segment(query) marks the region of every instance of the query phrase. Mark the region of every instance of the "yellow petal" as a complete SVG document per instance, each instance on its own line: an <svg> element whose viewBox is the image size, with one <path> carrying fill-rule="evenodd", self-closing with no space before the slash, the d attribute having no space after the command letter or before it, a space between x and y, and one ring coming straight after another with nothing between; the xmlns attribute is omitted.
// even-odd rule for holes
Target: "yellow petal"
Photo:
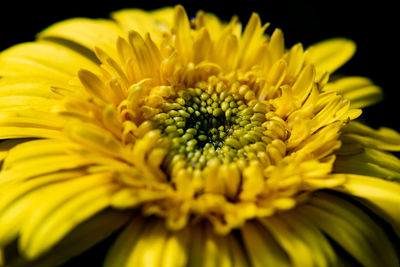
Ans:
<svg viewBox="0 0 400 267"><path fill-rule="evenodd" d="M332 124L334 122L339 120L346 121L350 118L350 111L349 109L350 103L348 100L344 99L339 95L333 93L327 93L321 96L316 106L314 111L316 114L312 119L312 132L323 126Z"/></svg>
<svg viewBox="0 0 400 267"><path fill-rule="evenodd" d="M205 265L212 267L212 266L217 267L221 266L222 267L234 267L233 263L230 249L226 236L220 235L215 234L214 230L210 226L207 230L206 247L205 253L206 257L206 261Z"/></svg>
<svg viewBox="0 0 400 267"><path fill-rule="evenodd" d="M107 131L104 128L88 123L75 122L68 125L65 129L66 132L71 139L81 144L87 148L91 148L92 151L96 151L110 156L119 157L124 157L124 150L122 145L120 141L115 138L111 133Z"/></svg>
<svg viewBox="0 0 400 267"><path fill-rule="evenodd" d="M118 77L118 82L120 82L124 88L125 88L129 87L129 83L125 74L122 68L119 63L117 63L115 59L111 58L107 53L100 48L99 47L95 47L95 54L102 64L101 67L105 69L106 73L107 71L110 76L111 79Z"/></svg>
<svg viewBox="0 0 400 267"><path fill-rule="evenodd" d="M49 252L33 260L29 260L19 253L16 248L9 246L7 249L7 256L5 260L5 266L33 266L37 267L60 266L62 265L72 258L83 253L90 248L109 236L123 226L131 216L130 213L111 210L106 210L97 214L74 229Z"/></svg>
<svg viewBox="0 0 400 267"><path fill-rule="evenodd" d="M287 62L288 60L288 67L287 76L293 79L299 74L303 66L304 62L304 52L303 47L301 43L295 45L291 48L289 52Z"/></svg>
<svg viewBox="0 0 400 267"><path fill-rule="evenodd" d="M19 248L29 258L35 258L43 252L48 249L48 244L40 242L35 237L41 227L43 227L43 223L53 214L57 213L58 209L73 199L79 199L79 197L82 193L84 199L87 192L94 188L110 183L112 176L108 173L100 173L91 175L83 176L78 179L62 182L47 186L35 194L35 199L33 203L33 207L27 216L27 220L24 221L21 230L21 236L19 240Z"/></svg>
<svg viewBox="0 0 400 267"><path fill-rule="evenodd" d="M366 147L369 147L381 150L396 151L400 151L400 134L394 130L389 128L383 127L376 130L368 126L358 122L352 121L343 131L344 133L341 138L342 141L346 143L358 143Z"/></svg>
<svg viewBox="0 0 400 267"><path fill-rule="evenodd" d="M230 253L228 244L226 236L216 235L211 227L205 227L203 234L204 234L202 241L200 245L202 248L196 251L191 251L191 257L194 253L198 254L197 257L201 254L203 258L202 263L198 262L193 266L199 266L222 267L230 267L234 265L230 257ZM195 240L191 241L195 243Z"/></svg>
<svg viewBox="0 0 400 267"><path fill-rule="evenodd" d="M250 267L251 266L245 251L243 250L241 242L238 239L235 235L231 234L230 234L224 238L228 239L225 241L228 242L228 246L230 247L230 253L232 260L232 266Z"/></svg>
<svg viewBox="0 0 400 267"><path fill-rule="evenodd" d="M282 218L294 231L303 241L307 243L309 247L312 251L314 255L315 266L338 266L338 258L332 245L325 235L307 218L299 214L294 210L289 212L281 214Z"/></svg>
<svg viewBox="0 0 400 267"><path fill-rule="evenodd" d="M121 233L107 254L104 264L105 267L123 266L127 266L127 261L131 253L132 248L134 247L140 237L142 231L145 225L150 222L140 217L142 216L138 216L132 218L130 223Z"/></svg>
<svg viewBox="0 0 400 267"><path fill-rule="evenodd" d="M317 80L318 80L323 71L333 72L345 63L352 57L356 50L356 46L354 42L350 40L342 38L336 38L323 41L316 44L309 48L309 52L307 60L310 63L315 65L317 72Z"/></svg>
<svg viewBox="0 0 400 267"><path fill-rule="evenodd" d="M24 140L13 139L11 140L7 140L0 142L0 162L1 162L8 156L9 152L9 150L15 146L16 145L20 143L22 143L26 141ZM4 167L4 162L3 165Z"/></svg>
<svg viewBox="0 0 400 267"><path fill-rule="evenodd" d="M15 190L10 190L10 195L12 196L7 195L7 199L2 201L1 204L2 206L0 212L0 222L2 226L0 229L0 245L3 247L7 245L13 241L17 238L21 227L26 217L27 212L32 208L32 202L33 198L32 194L25 194L22 198L18 198L19 195L15 196ZM5 208L4 204L8 204Z"/></svg>
<svg viewBox="0 0 400 267"><path fill-rule="evenodd" d="M236 61L237 57L237 52L239 48L239 43L238 38L231 33L227 32L226 34L221 35L219 39L215 42L213 44L210 57L224 69L228 71L234 69L234 65Z"/></svg>
<svg viewBox="0 0 400 267"><path fill-rule="evenodd" d="M241 191L239 197L241 200L248 201L252 201L256 199L257 195L258 195L263 191L264 187L264 175L261 166L258 164L250 164L250 166L246 168L243 172L242 190Z"/></svg>
<svg viewBox="0 0 400 267"><path fill-rule="evenodd" d="M7 127L19 127L23 132L23 129L31 127L48 129L57 130L59 131L63 126L65 122L64 118L53 113L49 113L40 111L25 109L14 111L3 111L0 115L0 128Z"/></svg>
<svg viewBox="0 0 400 267"><path fill-rule="evenodd" d="M158 76L159 72L155 71L160 64L160 58L156 55L160 52L154 49L154 45L152 53L150 49L146 43L144 39L135 31L131 31L128 36L130 46L132 47L133 56L132 61L132 65L138 82L146 78L150 78L154 79L154 82L157 83L159 82ZM154 58L157 61L153 61Z"/></svg>
<svg viewBox="0 0 400 267"><path fill-rule="evenodd" d="M210 38L209 32L204 28L202 28L196 36L194 43L193 50L197 52L194 55L193 63L197 64L204 60L206 60L211 50L212 44L213 44Z"/></svg>
<svg viewBox="0 0 400 267"><path fill-rule="evenodd" d="M70 41L80 45L94 52L95 47L99 47L112 57L113 59L117 59L116 46L115 48L116 42L118 36L123 35L122 31L118 27L114 22L107 20L95 20L83 18L75 18L56 23L43 31L38 35L39 39L62 39ZM80 66L82 69L87 67Z"/></svg>
<svg viewBox="0 0 400 267"><path fill-rule="evenodd" d="M376 222L361 210L355 206L341 198L330 194L322 193L317 193L309 202L318 207L320 207L339 217L344 218L357 228L364 237L369 240L373 247L377 257L379 257L383 265L388 266L398 266L399 263L393 245L389 240L386 234Z"/></svg>
<svg viewBox="0 0 400 267"><path fill-rule="evenodd" d="M273 64L270 71L269 72L267 78L268 83L275 86L275 87L279 87L280 85L283 81L286 75L287 69L287 63L285 60L281 59Z"/></svg>
<svg viewBox="0 0 400 267"><path fill-rule="evenodd" d="M96 73L98 72L98 68L96 64L79 53L69 48L56 43L44 41L38 41L34 43L25 43L14 46L4 51L0 55L0 76L14 76L19 75L40 77L43 79L55 80L67 82L76 76L79 69L84 68L92 71Z"/></svg>
<svg viewBox="0 0 400 267"><path fill-rule="evenodd" d="M238 167L235 163L230 163L232 164L225 164L221 166L220 172L222 176L221 179L223 179L225 184L225 191L227 196L233 199L236 195L239 189L240 189L241 177L240 171Z"/></svg>
<svg viewBox="0 0 400 267"><path fill-rule="evenodd" d="M47 98L31 96L9 96L5 97L0 97L0 106L1 110L5 111L8 110L18 110L26 108L30 108L39 109L44 111L48 111L54 108L59 102L58 100L51 99Z"/></svg>
<svg viewBox="0 0 400 267"><path fill-rule="evenodd" d="M384 180L379 178L359 175L347 174L347 181L339 187L335 189L355 196L367 199L371 201L375 200L379 200L386 201L394 203L400 203L400 185L394 182Z"/></svg>
<svg viewBox="0 0 400 267"><path fill-rule="evenodd" d="M291 261L293 266L314 266L314 251L311 251L311 249L297 234L295 229L291 229L290 226L277 216L271 216L273 217L263 219L259 219L260 223L265 226L278 243L288 255Z"/></svg>
<svg viewBox="0 0 400 267"><path fill-rule="evenodd" d="M17 110L33 108L37 110L42 110L47 112L51 111L60 100L60 96L54 93L51 89L54 86L66 86L68 85L58 81L53 81L50 79L44 79L36 77L29 77L31 78L15 76L16 77L2 77L0 80L0 96L1 108L3 111L10 110ZM41 102L40 105L37 101Z"/></svg>
<svg viewBox="0 0 400 267"><path fill-rule="evenodd" d="M313 67L314 66L306 66L302 71L294 84L292 88L293 94L297 99L298 97L299 105L301 105L309 94L314 84L315 71ZM289 73L289 68L288 71Z"/></svg>
<svg viewBox="0 0 400 267"><path fill-rule="evenodd" d="M175 7L174 22L174 28L176 36L175 41L175 46L180 56L182 61L185 63L191 62L193 59L193 39L190 32L190 24L185 9L179 5Z"/></svg>
<svg viewBox="0 0 400 267"><path fill-rule="evenodd" d="M290 266L290 262L285 253L282 249L277 243L269 232L265 228L260 226L253 222L248 222L240 229L244 242L245 248L252 266L256 267L271 266Z"/></svg>
<svg viewBox="0 0 400 267"><path fill-rule="evenodd" d="M171 196L170 194L160 191L154 190L154 191L147 189L148 190L133 189L127 188L117 191L113 196L111 202L112 207L119 209L133 208L137 206L142 203L165 199Z"/></svg>
<svg viewBox="0 0 400 267"><path fill-rule="evenodd" d="M59 130L48 129L33 127L21 127L7 126L5 127L1 127L0 135L0 139L22 138L51 138L58 139L62 138L62 137ZM23 129L23 131L20 130Z"/></svg>
<svg viewBox="0 0 400 267"><path fill-rule="evenodd" d="M9 154L7 158L3 164L3 171L14 167L18 167L18 165L24 165L29 161L36 158L45 157L50 157L60 155L66 155L70 152L79 148L77 145L65 140L40 139L38 140L32 140L28 142L25 142L12 148L9 152Z"/></svg>
<svg viewBox="0 0 400 267"><path fill-rule="evenodd" d="M110 103L109 94L108 89L105 85L96 75L89 71L82 69L77 73L81 82L86 89L92 96L97 97L102 100L106 103Z"/></svg>
<svg viewBox="0 0 400 267"><path fill-rule="evenodd" d="M157 267L161 265L164 249L167 240L168 234L163 221L158 220L151 222L147 222L139 237L136 242L133 246L125 266L127 267L144 266L153 267Z"/></svg>
<svg viewBox="0 0 400 267"><path fill-rule="evenodd" d="M149 12L138 9L126 9L115 12L110 15L127 34L130 30L135 30L143 36L148 32L152 34L151 36L157 44L161 42L163 33L169 32L171 27L172 27L174 10L172 7L166 7L153 11Z"/></svg>
<svg viewBox="0 0 400 267"><path fill-rule="evenodd" d="M370 244L371 240L364 236L362 232L354 226L348 218L343 218L336 215L327 210L309 205L303 205L297 211L303 216L312 219L314 225L315 225L347 251L351 255L364 266L369 267L379 266L381 264L381 260L377 256L374 247Z"/></svg>
<svg viewBox="0 0 400 267"><path fill-rule="evenodd" d="M260 17L257 13L253 13L250 18L245 28L240 40L239 45L238 57L237 59L236 68L241 68L247 70L243 67L251 67L254 63L259 61L256 55L259 51L260 47L263 43L263 39L265 38L264 34L265 30L269 25L268 23L262 26ZM251 62L246 62L249 60Z"/></svg>
<svg viewBox="0 0 400 267"><path fill-rule="evenodd" d="M210 160L204 170L204 176L205 180L204 183L204 191L207 193L224 194L225 192L225 188L224 184L223 177L220 173L221 173L221 167L219 161L220 160L215 159L214 160Z"/></svg>
<svg viewBox="0 0 400 267"><path fill-rule="evenodd" d="M200 224L198 225L197 225L191 229L191 234L189 250L189 256L188 263L187 265L191 267L202 267L205 260L204 256L205 236L205 232L204 225Z"/></svg>
<svg viewBox="0 0 400 267"><path fill-rule="evenodd" d="M271 60L271 64L274 64L277 60L281 58L285 50L283 33L282 32L280 29L276 29L273 33L270 40L269 44L270 56Z"/></svg>
<svg viewBox="0 0 400 267"><path fill-rule="evenodd" d="M231 21L227 24L221 22L219 18L215 15L211 13L206 13L200 10L197 13L195 18L192 23L195 25L196 29L201 29L203 28L209 33L212 40L216 40L220 36L224 34L224 32L230 32L237 35L238 37L241 32L240 24L237 20L237 17L233 17Z"/></svg>
<svg viewBox="0 0 400 267"><path fill-rule="evenodd" d="M386 127L382 127L376 130L368 126L358 122L353 121L344 129L344 133L342 137L343 142L348 143L358 143L364 146L379 149L381 150L398 151L400 150L400 134L394 130Z"/></svg>
<svg viewBox="0 0 400 267"><path fill-rule="evenodd" d="M166 178L165 173L160 172L152 167L151 164L148 164L148 159L146 155L154 146L159 137L159 133L155 131L150 131L142 138L138 140L134 147L132 152L130 161L142 172L143 177L151 181L165 181Z"/></svg>
<svg viewBox="0 0 400 267"><path fill-rule="evenodd" d="M29 263L30 264L36 267L58 266L71 259L71 258L84 252L88 249L109 236L123 226L132 215L129 213L111 210L106 210L97 214L74 229L47 254L34 261Z"/></svg>
<svg viewBox="0 0 400 267"><path fill-rule="evenodd" d="M371 148L364 148L363 151L354 154L338 156L335 162L334 168L335 172L342 173L348 173L372 176L387 179L400 179L400 160L392 154L379 150ZM345 147L348 144L344 144Z"/></svg>
<svg viewBox="0 0 400 267"><path fill-rule="evenodd" d="M183 229L185 230L170 233L165 245L163 258L161 262L161 267L183 267L187 266L188 259L189 255L188 254L188 250L190 239L190 234L189 229Z"/></svg>
<svg viewBox="0 0 400 267"><path fill-rule="evenodd" d="M8 194L3 196L0 200L0 210L3 212L10 208L13 202L19 200L17 199L23 198L27 195L33 192L37 189L43 186L56 182L74 178L78 177L84 173L81 171L63 171L52 174L46 175L30 180L16 183L6 188L1 188L8 191Z"/></svg>
<svg viewBox="0 0 400 267"><path fill-rule="evenodd" d="M5 166L0 175L0 184L19 181L32 177L38 176L62 170L73 169L75 168L89 165L92 161L76 153L68 153L67 151L74 146L65 145L65 143L58 140L38 140L24 143L11 149L7 158L5 161ZM42 150L35 145L43 144ZM54 147L51 146L55 143Z"/></svg>
<svg viewBox="0 0 400 267"><path fill-rule="evenodd" d="M361 108L372 105L378 102L382 99L382 90L379 86L374 85L372 81L366 78L362 77L344 77L329 83L322 89L325 91L329 91L333 90L341 94L346 98L350 100L350 108Z"/></svg>
<svg viewBox="0 0 400 267"><path fill-rule="evenodd" d="M47 251L56 244L74 228L95 214L104 209L110 204L110 197L116 190L117 186L112 184L107 184L103 186L98 186L86 191L82 194L71 199L65 203L55 211L41 220L29 237L27 233L23 231L22 234L26 243L24 245L24 254L30 258L34 258L46 251Z"/></svg>
<svg viewBox="0 0 400 267"><path fill-rule="evenodd" d="M11 182L19 181L31 178L37 176L51 173L62 170L73 169L91 164L91 161L81 158L77 156L63 155L55 155L51 157L42 157L28 161L23 165L19 165L17 167L2 171L0 174L0 185L5 184Z"/></svg>

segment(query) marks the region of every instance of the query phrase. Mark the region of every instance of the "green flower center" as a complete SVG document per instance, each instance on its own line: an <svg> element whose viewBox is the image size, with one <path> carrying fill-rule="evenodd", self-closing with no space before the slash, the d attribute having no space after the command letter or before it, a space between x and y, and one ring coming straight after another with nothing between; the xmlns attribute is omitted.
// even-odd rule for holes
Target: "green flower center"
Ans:
<svg viewBox="0 0 400 267"><path fill-rule="evenodd" d="M215 158L222 163L241 160L247 161L252 157L256 157L257 151L265 151L267 144L271 141L270 137L264 135L267 109L266 104L254 100L246 100L246 96L237 92L233 93L210 86L200 86L198 87L178 90L176 98L166 100L161 107L161 112L154 116L152 120L156 122L157 127L161 130L163 137L167 137L171 143L169 153L165 159L166 168L183 159L190 166L201 169L205 167L209 161Z"/></svg>

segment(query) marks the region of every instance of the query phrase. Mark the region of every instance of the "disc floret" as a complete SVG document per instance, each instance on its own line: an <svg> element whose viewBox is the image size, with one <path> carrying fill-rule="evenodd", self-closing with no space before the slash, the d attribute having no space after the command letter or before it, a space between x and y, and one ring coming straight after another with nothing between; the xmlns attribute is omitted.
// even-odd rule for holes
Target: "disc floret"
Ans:
<svg viewBox="0 0 400 267"><path fill-rule="evenodd" d="M217 78L212 76L209 82L199 82L192 88L179 88L174 97L165 99L160 108L161 112L155 115L152 120L161 131L164 139L168 139L171 143L168 155L164 161L164 165L168 170L178 161L185 160L187 168L202 169L214 158L221 163L239 162L245 165L251 160L256 160L258 152L265 151L267 144L271 142L272 138L265 134L267 121L266 115L269 111L268 105L255 99L253 94L245 94L252 91L247 86L235 83L230 86L230 91L224 82L210 83Z"/></svg>

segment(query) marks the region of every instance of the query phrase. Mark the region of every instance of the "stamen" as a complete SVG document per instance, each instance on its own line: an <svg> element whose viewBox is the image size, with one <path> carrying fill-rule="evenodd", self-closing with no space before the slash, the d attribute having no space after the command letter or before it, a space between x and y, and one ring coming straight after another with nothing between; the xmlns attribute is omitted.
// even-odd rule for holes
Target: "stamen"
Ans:
<svg viewBox="0 0 400 267"><path fill-rule="evenodd" d="M280 138L282 134L276 134L273 138L265 125L276 125L272 123L268 123L266 114L269 112L267 104L255 100L249 96L250 90L248 86L232 86L234 90L227 91L220 88L230 88L222 82L216 82L212 78L210 83L198 82L194 88L177 89L176 97L166 98L160 108L161 112L154 116L151 120L162 133L162 137L169 139L171 144L169 154L164 161L164 166L170 170L178 161L185 160L186 166L190 166L196 169L203 169L211 159L218 159L220 163L227 163L241 159L247 161L256 157L258 153L266 150L267 145L275 139Z"/></svg>

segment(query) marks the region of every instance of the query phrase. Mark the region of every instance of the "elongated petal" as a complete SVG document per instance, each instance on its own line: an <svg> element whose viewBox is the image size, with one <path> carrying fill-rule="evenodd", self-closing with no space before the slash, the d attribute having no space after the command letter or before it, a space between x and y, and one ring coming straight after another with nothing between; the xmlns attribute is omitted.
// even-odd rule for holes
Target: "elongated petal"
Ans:
<svg viewBox="0 0 400 267"><path fill-rule="evenodd" d="M48 186L43 188L41 193L36 193L34 203L34 208L23 224L21 231L21 237L19 241L19 246L20 248L28 258L35 258L50 248L45 242L37 242L41 239L35 239L36 234L40 233L39 229L43 226L46 221L52 214L56 214L59 208L66 204L69 203L75 199L79 202L79 195L85 192L87 193L93 188L111 183L111 175L108 173L99 173L101 174L90 175L74 180L63 182ZM45 199L51 199L51 201L42 201ZM83 195L83 200L86 198L84 193ZM85 210L82 210L84 215ZM79 223L78 215L77 221ZM73 226L75 225L69 225L69 227ZM90 194L88 196L90 199Z"/></svg>
<svg viewBox="0 0 400 267"><path fill-rule="evenodd" d="M333 72L349 60L353 55L355 53L356 47L355 43L350 40L341 38L337 38L320 42L314 45L310 48L308 60L310 63L315 64L317 71L317 76L321 74L324 70L331 73Z"/></svg>
<svg viewBox="0 0 400 267"><path fill-rule="evenodd" d="M376 224L372 218L371 218L360 209L343 199L335 196L323 193L319 194L317 193L313 199L309 202L318 207L320 207L339 217L344 218L350 222L366 239L368 239L373 248L376 253L376 257L380 259L385 266L398 266L399 263L393 245L387 237L385 232Z"/></svg>
<svg viewBox="0 0 400 267"><path fill-rule="evenodd" d="M379 177L386 179L393 179L400 180L400 160L392 154L379 150L371 148L365 148L361 151L357 151L357 150L352 153L350 152L350 148L348 148L346 154L338 156L335 162L334 168L335 172L342 173L349 173L356 174ZM342 150L346 149L347 144L345 144Z"/></svg>
<svg viewBox="0 0 400 267"><path fill-rule="evenodd" d="M314 68L311 66L305 67L294 84L292 88L293 93L296 98L297 96L299 103L303 103L306 98L309 94L312 88L314 82L315 72Z"/></svg>
<svg viewBox="0 0 400 267"><path fill-rule="evenodd" d="M233 266L233 264L230 253L230 248L228 245L228 239L224 236L216 235L211 227L206 227L205 237L204 242L204 248L203 252L199 251L192 251L192 253L200 253L204 255L203 267L204 266L217 267L221 266L222 267L229 267Z"/></svg>
<svg viewBox="0 0 400 267"><path fill-rule="evenodd" d="M26 142L12 148L8 153L8 155L4 162L2 171L0 174L1 179L0 184L13 183L34 177L43 175L58 171L72 169L88 165L92 162L83 157L73 153L71 151L78 148L76 145L60 140L36 140L34 141Z"/></svg>
<svg viewBox="0 0 400 267"><path fill-rule="evenodd" d="M338 266L338 260L341 256L336 254L333 247L331 243L323 233L307 218L303 216L294 210L287 213L281 215L283 220L293 229L293 233L297 235L297 237L302 239L309 247L313 253L313 258L315 266Z"/></svg>
<svg viewBox="0 0 400 267"><path fill-rule="evenodd" d="M163 254L163 258L161 262L161 267L182 267L187 266L188 259L189 257L188 250L190 239L190 233L188 229L184 229L186 230L170 233L165 245Z"/></svg>
<svg viewBox="0 0 400 267"><path fill-rule="evenodd" d="M54 86L60 86L68 87L68 84L57 81L35 77L26 78L26 77L22 78L18 76L13 77L2 77L0 80L0 108L4 111L12 111L26 109L32 109L50 112L55 109L55 106L60 103L60 96L54 93L51 89Z"/></svg>
<svg viewBox="0 0 400 267"><path fill-rule="evenodd" d="M27 215L33 205L34 200L34 196L38 189L56 182L61 182L68 179L78 178L83 173L76 171L71 172L60 172L31 180L27 182L17 183L10 186L7 189L8 194L2 197L0 201L0 223L2 226L0 229L0 245L4 246L6 245L16 238Z"/></svg>
<svg viewBox="0 0 400 267"><path fill-rule="evenodd" d="M48 77L61 81L68 81L76 77L77 72L81 67L98 73L98 69L95 63L78 53L61 45L44 41L21 44L10 48L4 51L0 54L0 75L3 76L31 76L40 77L45 80Z"/></svg>
<svg viewBox="0 0 400 267"><path fill-rule="evenodd" d="M110 55L114 59L118 59L116 52L115 45L118 36L123 34L114 22L103 20L95 20L80 18L76 18L57 23L41 32L38 37L41 39L58 38L74 42L90 50L94 51L95 47L99 47Z"/></svg>
<svg viewBox="0 0 400 267"><path fill-rule="evenodd" d="M193 267L210 266L215 267L219 266L223 267L238 266L249 266L249 264L244 253L241 249L241 244L237 237L232 234L222 236L215 234L212 228L199 224L190 229L191 233L188 266Z"/></svg>
<svg viewBox="0 0 400 267"><path fill-rule="evenodd" d="M236 67L239 68L243 67L244 63L251 58L255 58L251 55L255 53L254 52L258 51L259 47L262 42L261 40L264 38L264 32L266 28L267 28L269 24L261 25L261 20L258 14L253 13L250 18L248 23L245 28L241 39L239 44L238 59Z"/></svg>
<svg viewBox="0 0 400 267"><path fill-rule="evenodd" d="M268 230L271 234L276 240L279 245L283 248L290 258L293 266L313 266L313 256L309 246L300 238L294 233L293 234L294 230L290 229L286 223L278 218L272 217L273 218L261 219L259 220ZM301 255L301 257L298 256Z"/></svg>
<svg viewBox="0 0 400 267"><path fill-rule="evenodd" d="M131 216L131 214L123 212L111 210L106 210L97 214L74 229L59 243L47 253L38 258L33 261L29 261L21 256L9 260L7 263L11 266L29 267L31 266L40 267L57 266L61 265L73 257L82 253L115 232L124 225Z"/></svg>
<svg viewBox="0 0 400 267"><path fill-rule="evenodd" d="M81 224L80 224L74 229L58 244L50 252L48 258L46 256L40 262L43 267L54 264L54 262L61 263L81 253L104 239L124 225L131 216L131 214L112 210L104 210Z"/></svg>
<svg viewBox="0 0 400 267"><path fill-rule="evenodd" d="M78 123L67 125L66 131L70 138L75 141L81 144L85 147L101 153L112 156L124 156L123 148L120 142L110 133L104 129L100 127L96 126L92 124Z"/></svg>
<svg viewBox="0 0 400 267"><path fill-rule="evenodd" d="M371 200L376 199L391 201L396 202L400 201L400 194L399 196L400 189L400 185L395 183L374 177L365 176L359 175L355 175L347 174L348 181L341 186L342 190L356 196L367 198Z"/></svg>
<svg viewBox="0 0 400 267"><path fill-rule="evenodd" d="M122 267L127 266L127 261L131 253L132 249L137 242L140 237L141 232L145 226L146 221L142 218L138 217L134 217L126 228L121 233L118 238L109 251L106 258L104 265L106 267L120 266Z"/></svg>
<svg viewBox="0 0 400 267"><path fill-rule="evenodd" d="M350 108L361 108L372 105L378 102L382 99L382 89L372 83L372 81L366 78L362 77L345 77L328 83L322 90L328 91L332 90L336 91L341 94L346 98L350 100Z"/></svg>
<svg viewBox="0 0 400 267"><path fill-rule="evenodd" d="M164 247L167 239L167 231L165 228L164 222L160 221L156 221L152 223L147 223L146 226L141 233L137 241L134 245L131 250L125 266L129 267L140 266L144 266L155 267L160 266L162 260L163 252Z"/></svg>
<svg viewBox="0 0 400 267"><path fill-rule="evenodd" d="M361 198L367 206L371 206L373 210L391 223L398 234L400 233L400 229L398 226L400 222L399 204L400 202L400 186L396 183L384 180L379 178L367 176L346 174L348 181L339 187L335 188L335 190Z"/></svg>
<svg viewBox="0 0 400 267"><path fill-rule="evenodd" d="M24 247L24 252L29 258L33 258L48 250L58 242L74 228L78 225L91 217L95 214L104 209L110 204L111 195L116 192L117 186L112 184L102 186L93 188L65 203L58 209L50 215L46 216L36 228L30 237L28 237L29 241L25 241L30 244ZM23 237L26 237L23 232Z"/></svg>
<svg viewBox="0 0 400 267"><path fill-rule="evenodd" d="M268 266L290 266L290 262L286 254L269 232L265 228L261 227L255 223L247 222L241 229L241 233L243 237L244 242L246 251L253 266L257 267Z"/></svg>
<svg viewBox="0 0 400 267"><path fill-rule="evenodd" d="M361 146L369 147L381 150L396 151L400 151L400 134L394 130L384 127L382 127L376 130L368 126L358 122L353 121L344 129L344 133L341 138L343 142L348 143L357 143L363 145Z"/></svg>
<svg viewBox="0 0 400 267"><path fill-rule="evenodd" d="M60 132L57 130L41 128L33 127L22 127L8 126L4 126L6 127L1 127L0 138L1 139L22 138L50 138L59 139L60 137ZM20 130L23 129L23 131Z"/></svg>
<svg viewBox="0 0 400 267"><path fill-rule="evenodd" d="M375 256L375 252L374 251L365 238L351 223L344 218L337 217L324 210L310 206L303 206L299 211L302 215L312 219L315 225L323 231L340 245L357 260L365 266L379 266L380 262Z"/></svg>
<svg viewBox="0 0 400 267"><path fill-rule="evenodd" d="M0 162L1 162L8 156L9 152L9 150L15 146L16 145L25 141L26 140L11 139L13 140L7 140L0 142Z"/></svg>
<svg viewBox="0 0 400 267"><path fill-rule="evenodd" d="M166 7L150 12L151 13L138 9L127 9L111 13L111 16L119 25L123 30L127 33L132 30L139 32L143 36L148 32L152 33L151 37L155 39L156 43L160 42L162 38L162 34L169 31L172 26L173 22L173 17L174 9L170 7Z"/></svg>
<svg viewBox="0 0 400 267"><path fill-rule="evenodd" d="M175 6L174 24L174 28L176 32L176 41L175 45L179 55L181 56L183 61L187 63L191 61L193 57L192 49L193 45L193 39L190 33L190 27L189 20L187 16L186 12L182 6Z"/></svg>

